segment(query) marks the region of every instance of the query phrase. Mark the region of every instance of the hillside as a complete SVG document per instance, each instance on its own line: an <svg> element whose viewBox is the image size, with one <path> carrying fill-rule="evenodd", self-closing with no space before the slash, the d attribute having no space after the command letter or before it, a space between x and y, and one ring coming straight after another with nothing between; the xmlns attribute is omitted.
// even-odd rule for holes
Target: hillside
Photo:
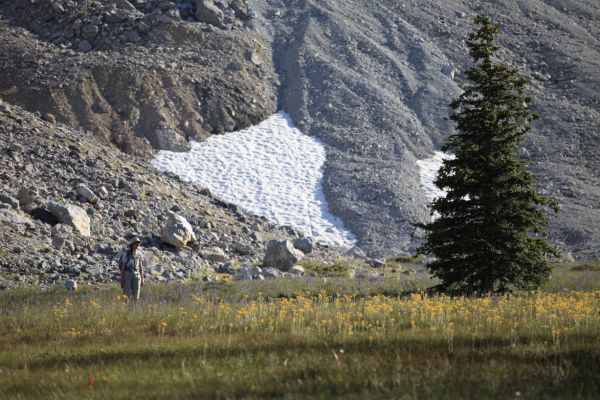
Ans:
<svg viewBox="0 0 600 400"><path fill-rule="evenodd" d="M18 0L0 3L0 97L8 111L2 114L2 180L6 192L16 197L21 181L34 186L44 181L57 191L48 194L61 197L76 189L78 165L71 165L69 143L94 156L80 160L91 174L104 173L103 179L88 177L97 187L137 173L162 213L175 202L162 194L162 186L179 185L171 193L189 193L193 200L185 210L191 219L203 213L199 205L217 201L168 175L158 176L147 161L160 149L186 151L189 139L198 140L257 124L279 110L285 110L303 132L317 137L328 146L323 188L330 209L358 239L358 246L371 256L380 257L414 250L420 239L412 224L429 218L416 160L431 157L452 129L445 118L449 101L459 94L468 57L464 41L478 12L488 13L504 27L500 40L506 48L501 58L516 66L531 80L530 91L540 119L518 153L530 160L542 192L562 203L562 213L550 216L550 237L562 250L582 259L600 257L600 151L600 5L593 0L461 1L422 2L393 0L317 0L127 1ZM2 225L0 232L10 242L27 244L31 234ZM55 157L72 169L58 187L48 175L56 172ZM157 235L135 223L123 225L122 216L112 232L117 236L122 226L149 236ZM42 258L32 258L5 246L11 260L39 263ZM65 143L57 147L36 138L52 138L59 131ZM25 147L18 163L9 149L14 143ZM104 171L93 164L106 155ZM240 238L251 234L235 223ZM228 206L220 211L237 219ZM101 217L110 219L115 210L109 209Z"/></svg>
<svg viewBox="0 0 600 400"><path fill-rule="evenodd" d="M589 0L466 1L448 0L434 2L387 0L299 0L293 1L255 0L262 16L256 24L258 30L274 43L274 61L281 80L280 104L304 131L317 136L330 145L324 188L331 208L359 238L359 245L370 254L385 255L413 249L415 245L412 223L427 218L426 199L420 187L416 160L431 156L452 129L444 118L449 112L448 103L459 94L464 78L461 73L469 63L465 40L473 28L472 19L477 13L486 13L503 26L500 42L506 47L501 59L516 66L531 82L529 94L534 98L535 109L541 116L519 152L531 160L531 168L538 175L540 191L561 202L562 212L550 218L550 238L564 250L580 257L597 257L600 253L600 150L600 3Z"/></svg>

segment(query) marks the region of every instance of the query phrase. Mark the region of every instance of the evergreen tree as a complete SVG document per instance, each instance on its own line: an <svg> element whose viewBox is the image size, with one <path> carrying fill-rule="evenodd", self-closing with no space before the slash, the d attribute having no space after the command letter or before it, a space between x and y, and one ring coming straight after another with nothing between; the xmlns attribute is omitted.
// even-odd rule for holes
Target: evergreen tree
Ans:
<svg viewBox="0 0 600 400"><path fill-rule="evenodd" d="M548 243L546 236L547 221L540 206L551 206L557 213L559 204L543 196L533 188L535 176L526 170L527 163L515 156L515 148L530 129L531 122L539 117L528 110L531 99L525 95L526 80L519 76L516 69L494 60L493 55L501 49L495 41L500 29L489 17L481 15L474 19L479 29L469 35L468 46L475 65L465 70L469 83L462 94L450 104L454 111L449 117L454 123L457 132L449 137L441 149L455 154L455 158L445 160L435 182L436 186L447 191L446 198L436 198L430 207L432 216L438 214L438 218L427 224L416 224L426 231L426 242L417 250L421 254L432 254L436 258L427 266L442 282L438 289L457 293L474 293L503 292L514 288L536 288L549 278L550 270L547 261L547 255L559 256L557 250Z"/></svg>

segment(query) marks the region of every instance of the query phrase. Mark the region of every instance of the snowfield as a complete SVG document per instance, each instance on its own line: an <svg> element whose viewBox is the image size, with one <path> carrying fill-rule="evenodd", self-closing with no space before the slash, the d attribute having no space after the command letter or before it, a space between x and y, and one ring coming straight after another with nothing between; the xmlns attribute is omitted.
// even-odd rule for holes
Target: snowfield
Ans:
<svg viewBox="0 0 600 400"><path fill-rule="evenodd" d="M321 243L336 247L349 248L357 241L354 235L344 228L342 221L329 212L321 184L326 156L326 146L319 140L304 134L294 126L289 116L283 112L279 112L260 124L240 131L212 136L204 142L192 142L190 151L184 153L160 151L152 163L158 169L175 173L185 181L194 182L209 189L213 194L227 202L235 204L253 214L266 217L272 223L291 226Z"/></svg>
<svg viewBox="0 0 600 400"><path fill-rule="evenodd" d="M453 156L449 154L437 150L432 157L416 161L419 168L421 186L426 196L427 200L431 203L436 197L444 197L446 193L445 191L441 190L435 186L434 182L437 176L438 171L441 167L445 159L453 158Z"/></svg>

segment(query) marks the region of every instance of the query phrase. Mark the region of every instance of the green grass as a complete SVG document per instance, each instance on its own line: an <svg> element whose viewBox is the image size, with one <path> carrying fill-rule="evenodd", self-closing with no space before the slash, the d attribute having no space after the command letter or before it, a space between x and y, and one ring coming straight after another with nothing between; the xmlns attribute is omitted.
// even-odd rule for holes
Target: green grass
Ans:
<svg viewBox="0 0 600 400"><path fill-rule="evenodd" d="M389 273L379 280L326 277L233 282L224 284L202 283L147 285L137 306L124 305L115 286L84 286L75 294L56 288L43 291L35 288L18 288L0 292L0 399L42 398L53 399L187 398L191 399L338 398L351 399L380 398L419 399L546 398L550 399L597 398L600 390L600 272L572 270L574 265L558 265L546 292L521 294L500 298L476 299L429 297L409 293L421 290L426 280ZM571 292L579 281L584 273L586 291Z"/></svg>
<svg viewBox="0 0 600 400"><path fill-rule="evenodd" d="M339 258L333 263L327 263L308 258L304 258L300 263L308 273L312 273L318 276L333 277L349 277L351 273L353 265L347 260Z"/></svg>

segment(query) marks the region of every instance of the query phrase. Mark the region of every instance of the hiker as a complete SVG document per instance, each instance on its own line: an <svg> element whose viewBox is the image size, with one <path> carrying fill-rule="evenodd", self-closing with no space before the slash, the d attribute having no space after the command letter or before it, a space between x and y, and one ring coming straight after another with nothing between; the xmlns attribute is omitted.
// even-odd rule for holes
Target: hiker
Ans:
<svg viewBox="0 0 600 400"><path fill-rule="evenodd" d="M140 287L144 286L144 270L143 266L144 262L142 254L138 249L141 243L139 238L136 237L128 242L128 249L123 252L119 261L120 273L121 271L120 282L123 293L127 296L129 301L133 300L135 303L139 299Z"/></svg>

